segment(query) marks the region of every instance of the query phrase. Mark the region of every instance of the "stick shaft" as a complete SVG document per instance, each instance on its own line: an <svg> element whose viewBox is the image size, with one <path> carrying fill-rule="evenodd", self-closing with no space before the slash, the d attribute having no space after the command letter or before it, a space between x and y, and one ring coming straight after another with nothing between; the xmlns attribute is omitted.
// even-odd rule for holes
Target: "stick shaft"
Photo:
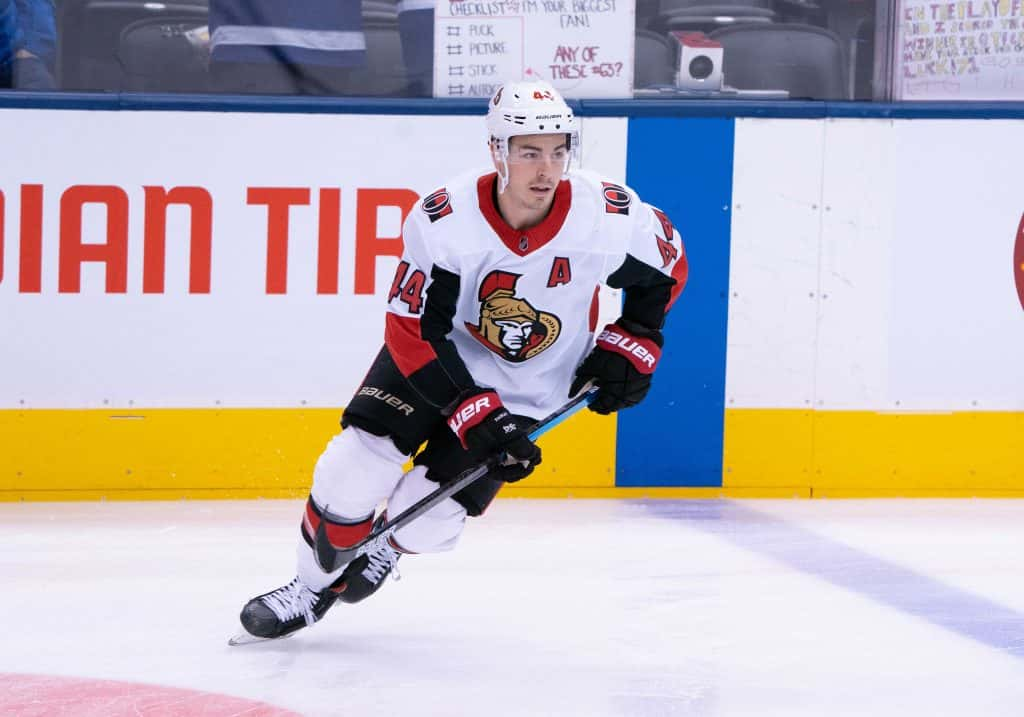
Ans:
<svg viewBox="0 0 1024 717"><path fill-rule="evenodd" d="M497 463L498 458L494 457L460 474L453 480L443 485L420 500L354 545L341 549L330 543L326 531L326 520L321 520L315 539L315 554L317 562L325 572L331 572L361 555L372 551L381 546L394 532L425 513L438 504L488 473ZM587 388L554 412L531 425L529 431L530 439L534 440L586 406L592 399L596 389Z"/></svg>

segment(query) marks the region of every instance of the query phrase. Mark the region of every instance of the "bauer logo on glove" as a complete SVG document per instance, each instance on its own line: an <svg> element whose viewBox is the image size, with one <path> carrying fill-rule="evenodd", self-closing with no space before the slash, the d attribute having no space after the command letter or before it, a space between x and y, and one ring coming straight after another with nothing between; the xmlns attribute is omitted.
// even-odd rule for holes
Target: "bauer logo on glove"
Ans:
<svg viewBox="0 0 1024 717"><path fill-rule="evenodd" d="M455 433L463 447L471 454L481 459L497 457L502 466L516 466L518 470L495 475L499 480L516 481L528 475L541 459L541 450L531 440L526 429L528 422L509 413L496 392L490 389L478 388L463 393L453 405L448 423L449 428Z"/></svg>
<svg viewBox="0 0 1024 717"><path fill-rule="evenodd" d="M461 403L448 422L449 428L458 436L465 447L464 435L468 430L481 422L493 410L502 406L495 393L489 392L474 397Z"/></svg>
<svg viewBox="0 0 1024 717"><path fill-rule="evenodd" d="M606 326L597 338L595 347L578 368L569 395L575 395L589 381L593 381L599 389L589 408L600 414L609 414L638 404L648 394L654 370L660 357L663 341L660 331L647 328L620 318L616 323Z"/></svg>
<svg viewBox="0 0 1024 717"><path fill-rule="evenodd" d="M624 333L613 324L605 328L597 338L597 345L605 349L621 353L632 361L638 370L644 373L653 373L657 362L660 357L660 347L652 340L637 339Z"/></svg>

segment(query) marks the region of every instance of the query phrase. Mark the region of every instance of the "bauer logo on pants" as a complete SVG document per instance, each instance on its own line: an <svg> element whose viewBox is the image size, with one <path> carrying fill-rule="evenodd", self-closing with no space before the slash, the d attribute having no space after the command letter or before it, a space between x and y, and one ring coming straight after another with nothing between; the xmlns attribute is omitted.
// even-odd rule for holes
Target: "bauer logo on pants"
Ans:
<svg viewBox="0 0 1024 717"><path fill-rule="evenodd" d="M411 415L415 412L415 408L411 405L390 393L384 391L379 388L370 386L363 386L359 391L359 395L368 396L377 399L407 415Z"/></svg>

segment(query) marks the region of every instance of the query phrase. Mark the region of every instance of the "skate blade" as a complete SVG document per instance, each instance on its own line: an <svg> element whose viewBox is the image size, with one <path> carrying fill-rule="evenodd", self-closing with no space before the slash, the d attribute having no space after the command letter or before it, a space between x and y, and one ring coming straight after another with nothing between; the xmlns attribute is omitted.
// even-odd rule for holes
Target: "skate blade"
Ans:
<svg viewBox="0 0 1024 717"><path fill-rule="evenodd" d="M290 637L295 633L290 633L280 637L271 638L254 636L244 631L242 631L228 640L228 646L241 646L251 644L284 640Z"/></svg>

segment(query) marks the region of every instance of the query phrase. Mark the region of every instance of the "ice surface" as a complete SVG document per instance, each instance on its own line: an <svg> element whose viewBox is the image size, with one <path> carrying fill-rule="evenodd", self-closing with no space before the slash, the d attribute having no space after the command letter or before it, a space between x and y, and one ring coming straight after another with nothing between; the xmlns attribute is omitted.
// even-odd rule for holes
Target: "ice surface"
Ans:
<svg viewBox="0 0 1024 717"><path fill-rule="evenodd" d="M247 599L291 579L302 501L0 504L0 672L113 680L245 698L308 715L558 715L647 717L657 715L1023 715L1024 694L1024 502L1008 500L764 501L497 501L483 518L473 520L453 553L403 558L401 576L362 605L337 605L321 623L289 640L231 648L225 642L238 628L237 613ZM16 714L26 695L0 677L0 715ZM35 714L79 714L72 705L40 693Z"/></svg>

